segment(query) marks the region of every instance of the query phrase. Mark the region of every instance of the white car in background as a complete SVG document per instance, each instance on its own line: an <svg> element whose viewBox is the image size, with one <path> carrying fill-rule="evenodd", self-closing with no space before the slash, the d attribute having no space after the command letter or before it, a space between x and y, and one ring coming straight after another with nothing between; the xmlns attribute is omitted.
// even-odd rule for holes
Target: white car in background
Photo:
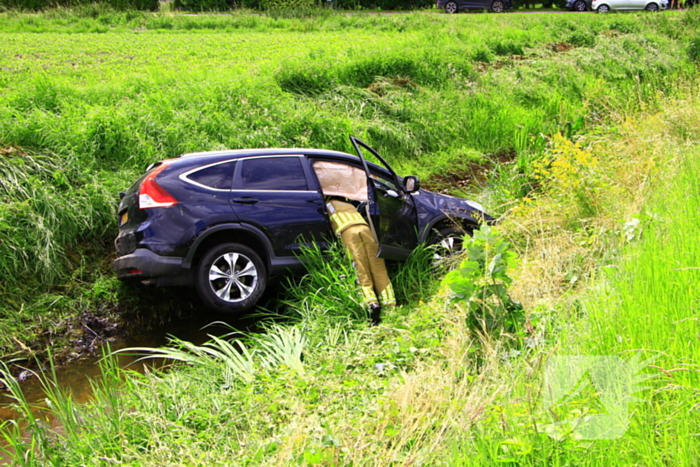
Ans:
<svg viewBox="0 0 700 467"><path fill-rule="evenodd" d="M612 10L641 10L656 11L663 10L668 8L668 0L592 0L591 9L600 13L606 13Z"/></svg>

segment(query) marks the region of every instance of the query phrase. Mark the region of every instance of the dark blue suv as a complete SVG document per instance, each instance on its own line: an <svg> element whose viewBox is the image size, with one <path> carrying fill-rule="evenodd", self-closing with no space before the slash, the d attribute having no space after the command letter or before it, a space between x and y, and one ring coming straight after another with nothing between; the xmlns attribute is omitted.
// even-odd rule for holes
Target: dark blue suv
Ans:
<svg viewBox="0 0 700 467"><path fill-rule="evenodd" d="M477 203L420 189L417 177L399 177L373 149L352 136L357 156L341 152L315 149L250 149L193 153L155 163L122 196L118 211L119 233L115 241L117 257L113 265L120 279L158 286L195 286L199 296L208 307L223 312L243 312L253 307L264 292L270 276L303 267L298 254L302 246L319 245L323 250L334 238L314 164L339 164L355 171L362 170L367 182L367 202L363 207L380 243L380 257L396 260L405 259L419 242L441 243L446 248L460 248L461 235L470 232L482 222L492 220ZM373 154L384 167L364 160L363 151Z"/></svg>
<svg viewBox="0 0 700 467"><path fill-rule="evenodd" d="M496 13L503 13L506 9L510 9L514 6L512 0L437 0L437 8L443 9L448 13L453 14L463 10L490 10Z"/></svg>

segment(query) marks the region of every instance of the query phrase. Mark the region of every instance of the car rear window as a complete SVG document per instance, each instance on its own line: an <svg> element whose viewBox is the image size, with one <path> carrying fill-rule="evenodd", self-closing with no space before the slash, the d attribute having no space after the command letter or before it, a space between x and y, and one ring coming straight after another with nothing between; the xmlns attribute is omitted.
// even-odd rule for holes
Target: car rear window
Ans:
<svg viewBox="0 0 700 467"><path fill-rule="evenodd" d="M256 159L246 159L243 163L241 174L241 188L249 190L261 190L270 191L287 190L304 191L308 190L308 185L301 162L299 157L268 157Z"/></svg>
<svg viewBox="0 0 700 467"><path fill-rule="evenodd" d="M187 175L188 179L196 183L215 189L230 190L233 182L233 177L236 161L231 161L224 163L210 166L191 173Z"/></svg>

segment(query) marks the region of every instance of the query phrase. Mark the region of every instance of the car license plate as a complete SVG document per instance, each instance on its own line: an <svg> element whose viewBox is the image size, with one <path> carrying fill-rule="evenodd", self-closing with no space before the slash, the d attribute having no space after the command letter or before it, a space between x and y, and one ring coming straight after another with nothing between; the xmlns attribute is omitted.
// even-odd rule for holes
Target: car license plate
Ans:
<svg viewBox="0 0 700 467"><path fill-rule="evenodd" d="M120 226L126 223L128 219L128 212L126 212L122 214L120 220Z"/></svg>

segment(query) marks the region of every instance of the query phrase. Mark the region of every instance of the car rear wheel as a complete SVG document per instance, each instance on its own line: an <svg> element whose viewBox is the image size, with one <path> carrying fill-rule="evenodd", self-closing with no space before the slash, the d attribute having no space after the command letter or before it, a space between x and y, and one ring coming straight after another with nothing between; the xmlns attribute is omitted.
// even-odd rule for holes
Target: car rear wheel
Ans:
<svg viewBox="0 0 700 467"><path fill-rule="evenodd" d="M496 13L500 13L504 12L505 8L505 3L501 0L494 0L491 6L492 11Z"/></svg>
<svg viewBox="0 0 700 467"><path fill-rule="evenodd" d="M579 12L583 12L587 10L587 7L585 2L581 0L579 0L574 3L573 8L574 10Z"/></svg>
<svg viewBox="0 0 700 467"><path fill-rule="evenodd" d="M597 8L597 12L600 13L607 13L611 10L610 9L608 5L601 5Z"/></svg>
<svg viewBox="0 0 700 467"><path fill-rule="evenodd" d="M454 1L449 1L445 4L445 8L444 6L446 12L452 14L458 13L458 6L456 2Z"/></svg>
<svg viewBox="0 0 700 467"><path fill-rule="evenodd" d="M234 243L225 243L214 247L207 251L196 268L195 287L201 299L209 308L226 313L242 313L252 308L258 301L262 295L267 285L267 274L262 260L257 253L245 245Z"/></svg>
<svg viewBox="0 0 700 467"><path fill-rule="evenodd" d="M654 3L651 3L647 5L645 9L648 11L658 12L659 8L658 4Z"/></svg>

